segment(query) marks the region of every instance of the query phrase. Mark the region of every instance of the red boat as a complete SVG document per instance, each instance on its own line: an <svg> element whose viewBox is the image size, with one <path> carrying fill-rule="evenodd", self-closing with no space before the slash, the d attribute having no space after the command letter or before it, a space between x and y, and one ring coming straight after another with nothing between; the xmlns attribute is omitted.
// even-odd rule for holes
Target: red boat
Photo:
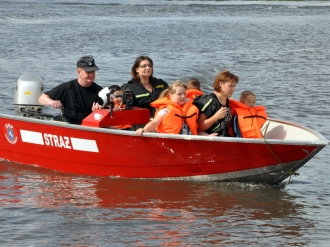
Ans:
<svg viewBox="0 0 330 247"><path fill-rule="evenodd" d="M49 115L40 113L40 105L32 104L30 99L19 103L20 84L30 84L40 79L30 75L22 75L16 88L14 104L19 116L15 116L0 114L0 124L4 129L4 133L0 138L1 143L0 158L14 162L47 168L70 173L98 176L145 179L187 180L204 181L234 181L273 184L278 184L293 174L330 142L319 133L308 128L291 122L268 118L262 129L264 139L256 139L220 137L146 133L142 136L137 136L134 131L114 129L110 126L118 125L147 123L149 119L149 110L138 108L114 110L110 113L107 109L95 111L86 118L81 125L76 125L55 121ZM32 90L24 87L24 95L38 98Z"/></svg>

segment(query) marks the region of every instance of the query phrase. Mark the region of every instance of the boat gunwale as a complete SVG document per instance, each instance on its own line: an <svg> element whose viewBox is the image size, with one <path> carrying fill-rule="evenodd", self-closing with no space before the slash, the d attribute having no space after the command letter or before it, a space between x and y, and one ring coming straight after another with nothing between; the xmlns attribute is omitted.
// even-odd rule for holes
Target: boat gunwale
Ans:
<svg viewBox="0 0 330 247"><path fill-rule="evenodd" d="M322 134L308 127L289 121L280 119L272 118L268 118L267 121L276 122L286 124L297 127L312 133L314 135L320 139L318 140L290 140L268 139L245 138L227 137L206 136L184 135L171 134L153 133L149 132L142 135L144 136L137 136L135 131L122 130L118 129L110 128L102 128L86 126L80 125L70 124L63 122L48 120L17 116L5 114L0 114L0 118L33 123L58 127L72 129L110 134L117 135L133 136L139 138L151 138L172 139L204 141L219 142L226 142L249 143L255 143L264 144L266 140L268 144L307 145L312 145L325 146L330 143Z"/></svg>

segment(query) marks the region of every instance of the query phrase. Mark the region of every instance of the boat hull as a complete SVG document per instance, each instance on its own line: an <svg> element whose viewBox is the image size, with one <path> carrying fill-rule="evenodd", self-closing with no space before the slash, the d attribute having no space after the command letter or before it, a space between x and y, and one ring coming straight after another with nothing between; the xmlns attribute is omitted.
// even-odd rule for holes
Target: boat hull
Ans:
<svg viewBox="0 0 330 247"><path fill-rule="evenodd" d="M70 173L96 176L148 179L196 180L201 181L238 181L277 184L281 182L297 170L322 149L329 142L316 132L314 141L292 140L227 138L160 134L149 133L144 136L136 136L135 132L73 125L51 121L38 120L13 116L0 115L0 124L4 129L4 134L0 138L1 143L0 157L7 160L28 165L37 166Z"/></svg>

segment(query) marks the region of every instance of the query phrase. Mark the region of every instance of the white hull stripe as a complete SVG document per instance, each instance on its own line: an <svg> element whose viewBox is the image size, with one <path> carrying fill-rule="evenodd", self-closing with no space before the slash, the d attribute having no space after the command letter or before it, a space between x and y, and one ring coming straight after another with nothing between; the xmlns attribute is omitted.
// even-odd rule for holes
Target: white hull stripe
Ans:
<svg viewBox="0 0 330 247"><path fill-rule="evenodd" d="M97 144L95 140L84 139L78 138L74 138L70 137L70 146L66 147L67 148L73 147L71 148L74 150L84 151L91 152L99 152ZM20 130L20 131L22 142L28 143L41 145L45 145L45 140L44 142L43 134L40 132L30 131L24 130Z"/></svg>
<svg viewBox="0 0 330 247"><path fill-rule="evenodd" d="M94 152L99 152L96 141L94 140L83 139L77 138L70 138L71 140L72 148L75 150L85 151Z"/></svg>
<svg viewBox="0 0 330 247"><path fill-rule="evenodd" d="M22 142L25 142L35 144L44 145L43 136L42 138L42 133L38 132L22 130L20 130L21 138L22 138Z"/></svg>

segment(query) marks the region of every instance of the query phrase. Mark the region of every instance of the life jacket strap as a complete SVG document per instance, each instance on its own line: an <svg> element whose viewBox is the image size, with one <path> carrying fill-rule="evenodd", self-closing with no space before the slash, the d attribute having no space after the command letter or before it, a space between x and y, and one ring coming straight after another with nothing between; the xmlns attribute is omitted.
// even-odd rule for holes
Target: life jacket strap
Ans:
<svg viewBox="0 0 330 247"><path fill-rule="evenodd" d="M196 112L191 115L189 116L183 116L176 114L174 115L183 119L187 119L192 117L197 114Z"/></svg>
<svg viewBox="0 0 330 247"><path fill-rule="evenodd" d="M256 115L252 115L250 116L244 116L243 119L248 118L256 118L254 117L258 118L262 118L266 120L268 119L262 116Z"/></svg>

